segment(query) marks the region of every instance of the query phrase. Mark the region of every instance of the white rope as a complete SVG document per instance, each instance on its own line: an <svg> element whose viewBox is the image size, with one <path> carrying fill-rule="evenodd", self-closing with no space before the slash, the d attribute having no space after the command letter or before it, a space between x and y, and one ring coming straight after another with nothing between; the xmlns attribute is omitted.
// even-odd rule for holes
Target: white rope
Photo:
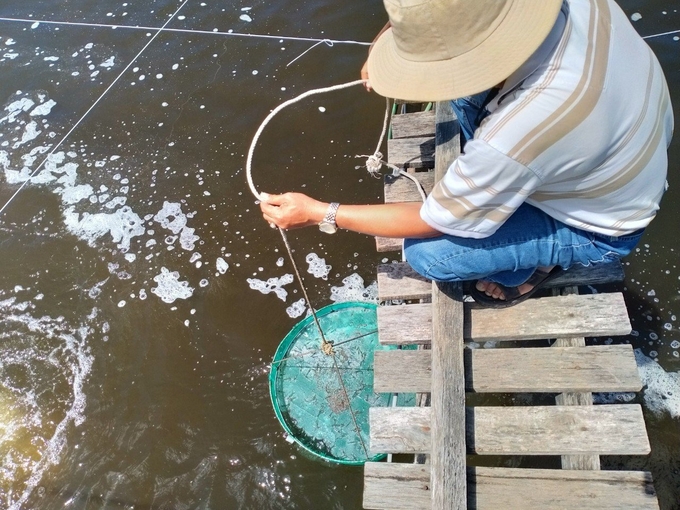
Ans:
<svg viewBox="0 0 680 510"><path fill-rule="evenodd" d="M21 185L0 209L0 215L4 212L7 207L34 176L42 169L46 162L75 130L119 80L123 75L142 54L165 28L174 18L189 0L185 0L174 13L170 17L162 27L158 29L154 35L105 90L56 145L52 149L25 181Z"/></svg>
<svg viewBox="0 0 680 510"><path fill-rule="evenodd" d="M262 200L261 194L257 191L252 178L252 160L255 147L263 130L272 118L278 113L286 107L298 102L307 97L314 95L338 90L365 83L366 80L357 80L348 83L322 88L310 90L296 97L282 103L273 110L268 115L261 124L256 132L252 141L247 155L246 166L246 178L251 191L257 200Z"/></svg>
<svg viewBox="0 0 680 510"><path fill-rule="evenodd" d="M287 36L242 33L230 31L213 31L193 29L165 28L165 25L161 30L167 32L197 34L242 37L270 39L293 41L304 41L330 44L352 44L366 46L370 46L370 42L357 41L351 40L341 40ZM160 29L157 27L120 25L97 23L73 22L32 19L0 17L0 21L29 23L33 24L38 23L58 25L62 25L79 26L101 28L140 30L154 31Z"/></svg>

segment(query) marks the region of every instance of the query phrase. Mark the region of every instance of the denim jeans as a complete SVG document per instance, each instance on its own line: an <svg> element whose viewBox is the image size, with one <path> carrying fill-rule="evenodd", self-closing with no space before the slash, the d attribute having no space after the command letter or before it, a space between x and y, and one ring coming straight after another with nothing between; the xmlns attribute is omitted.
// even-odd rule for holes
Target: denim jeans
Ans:
<svg viewBox="0 0 680 510"><path fill-rule="evenodd" d="M604 236L571 227L551 217L537 208L525 203L492 235L483 239L466 238L447 235L426 239L406 239L404 246L406 259L415 270L427 278L439 281L461 281L482 279L508 286L517 286L525 282L538 267L559 265L564 268L577 264L586 265L609 262L628 254L640 240L643 230L621 237ZM480 123L489 113L485 107L495 95L493 89L468 97L451 101L453 109L459 120L463 137L471 139Z"/></svg>
<svg viewBox="0 0 680 510"><path fill-rule="evenodd" d="M415 270L427 278L439 281L461 281L482 279L508 286L516 286L525 282L538 267L558 265L564 268L577 264L587 265L610 262L626 255L634 248L643 234L643 230L621 237L606 236L574 228L556 220L540 210L525 203L491 236L481 239L466 238L448 235L425 239L406 239L404 246L406 259Z"/></svg>
<svg viewBox="0 0 680 510"><path fill-rule="evenodd" d="M489 113L486 109L487 104L495 97L498 89L489 89L489 90L470 96L458 99L451 100L451 106L459 122L461 133L461 150L463 150L466 142L473 138L475 131L481 122Z"/></svg>

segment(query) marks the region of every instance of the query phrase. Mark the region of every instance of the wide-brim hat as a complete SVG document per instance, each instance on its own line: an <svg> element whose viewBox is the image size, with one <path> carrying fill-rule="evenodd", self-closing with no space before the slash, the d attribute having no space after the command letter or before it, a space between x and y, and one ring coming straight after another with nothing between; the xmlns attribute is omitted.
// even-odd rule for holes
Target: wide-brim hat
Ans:
<svg viewBox="0 0 680 510"><path fill-rule="evenodd" d="M506 79L526 61L545 39L554 25L562 4L562 0L383 0L392 26L374 42L368 58L368 74L370 83L377 93L386 97L418 101L437 101L465 97L491 88Z"/></svg>

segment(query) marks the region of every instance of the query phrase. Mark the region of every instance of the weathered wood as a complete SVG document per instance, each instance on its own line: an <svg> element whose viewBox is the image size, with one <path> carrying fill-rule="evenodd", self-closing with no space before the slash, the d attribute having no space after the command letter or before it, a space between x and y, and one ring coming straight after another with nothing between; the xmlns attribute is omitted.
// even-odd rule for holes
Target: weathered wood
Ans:
<svg viewBox="0 0 680 510"><path fill-rule="evenodd" d="M465 460L465 430L466 424L465 401L463 322L463 291L461 283L442 283L432 282L432 376L431 411L432 442L435 446L430 456L431 470L432 508L436 510L465 510L467 503ZM436 153L435 180L442 179L449 165L460 153L458 139L459 128L449 101L436 103Z"/></svg>
<svg viewBox="0 0 680 510"><path fill-rule="evenodd" d="M533 348L475 349L466 351L466 390L482 393L498 392L503 393L542 393L585 392L636 392L641 390L642 384L639 377L632 346L628 345L604 345L606 346ZM409 393L430 392L432 387L431 366L431 351L394 350L390 351L376 351L374 355L374 391L387 393L398 392ZM565 402L557 405L579 405Z"/></svg>
<svg viewBox="0 0 680 510"><path fill-rule="evenodd" d="M400 168L434 168L435 137L430 136L424 137L415 137L409 138L391 139L387 141L388 151L388 162Z"/></svg>
<svg viewBox="0 0 680 510"><path fill-rule="evenodd" d="M407 177L400 175L395 176L390 174L385 176L384 195L384 199L385 203L418 202L422 202L422 197L415 183ZM415 172L409 174L419 182L427 196L431 192L434 185L434 171L421 171Z"/></svg>
<svg viewBox="0 0 680 510"><path fill-rule="evenodd" d="M599 456L595 455L579 455L575 456L567 455L561 457L561 464L563 469L586 470L599 470L601 466ZM603 391L585 387L581 390L562 390L567 392L556 395L556 405L593 405L592 391ZM570 338L557 339L553 345L554 348L570 347L575 348L586 348L585 338L581 337L572 337ZM552 292L555 294L569 295L578 294L578 287L572 286L560 290L556 289ZM635 378L641 383L636 369L635 371ZM641 388L629 391L639 391Z"/></svg>
<svg viewBox="0 0 680 510"><path fill-rule="evenodd" d="M403 238L388 238L377 236L375 237L376 245L376 251L380 253L390 252L401 251L403 246Z"/></svg>
<svg viewBox="0 0 680 510"><path fill-rule="evenodd" d="M432 509L432 502L430 486L430 464L381 463L369 462L364 465L364 478L363 507L367 509L403 510Z"/></svg>
<svg viewBox="0 0 680 510"><path fill-rule="evenodd" d="M378 266L378 277L379 297L380 301L395 299L421 299L429 296L431 292L431 287L426 279L414 271L406 262L394 264L383 264ZM623 281L623 269L620 261L586 267L578 265L573 267L558 277L548 282L544 287L553 288L572 285L598 285Z"/></svg>
<svg viewBox="0 0 680 510"><path fill-rule="evenodd" d="M659 508L650 473L631 471L580 471L477 467L469 473L468 477L470 489L469 508L477 510L533 510L556 509L600 510L655 510Z"/></svg>
<svg viewBox="0 0 680 510"><path fill-rule="evenodd" d="M645 455L651 452L641 408L638 404L596 406L528 406L506 407L476 407L467 409L467 452L485 455ZM370 448L373 453L431 453L431 444L430 432L430 408L371 408L369 412L370 430Z"/></svg>
<svg viewBox="0 0 680 510"><path fill-rule="evenodd" d="M435 134L435 110L430 110L425 112L416 112L403 114L393 115L391 119L392 133L392 139L416 137L430 137L434 138Z"/></svg>
<svg viewBox="0 0 680 510"><path fill-rule="evenodd" d="M377 311L378 335L380 343L388 345L425 344L430 344L432 340L433 309L431 304L410 304L403 305L379 307Z"/></svg>
<svg viewBox="0 0 680 510"><path fill-rule="evenodd" d="M527 340L543 338L561 338L573 336L591 337L596 336L619 336L629 334L632 329L622 293L606 293L604 294L559 296L531 299L512 307L501 309L470 308L466 310L465 338L478 341L497 340Z"/></svg>
<svg viewBox="0 0 680 510"><path fill-rule="evenodd" d="M403 263L383 264L378 265L377 272L377 278L379 297L379 301L384 301L402 299L418 299L429 298L432 292L431 281L416 273L408 263L402 262Z"/></svg>
<svg viewBox="0 0 680 510"><path fill-rule="evenodd" d="M499 341L530 340L571 337L578 335L586 337L603 336L618 336L630 333L631 327L622 293L602 293L604 294L562 296L533 299L506 309L484 309L465 302L464 340L469 341ZM383 307L378 309L379 342L389 345L428 344L432 319L431 304L411 304L399 306Z"/></svg>
<svg viewBox="0 0 680 510"><path fill-rule="evenodd" d="M468 489L468 510L534 510L557 509L600 510L659 510L650 472L633 471L581 471L534 469L471 467L467 469ZM366 463L365 468L364 497L363 506L368 509L383 510L400 510L431 509L431 501L429 487L430 474L428 465L406 464Z"/></svg>
<svg viewBox="0 0 680 510"><path fill-rule="evenodd" d="M410 351L405 350L396 350L392 351L374 351L374 364L373 391L380 393L423 393L430 392L432 388L431 363L431 350L425 350Z"/></svg>

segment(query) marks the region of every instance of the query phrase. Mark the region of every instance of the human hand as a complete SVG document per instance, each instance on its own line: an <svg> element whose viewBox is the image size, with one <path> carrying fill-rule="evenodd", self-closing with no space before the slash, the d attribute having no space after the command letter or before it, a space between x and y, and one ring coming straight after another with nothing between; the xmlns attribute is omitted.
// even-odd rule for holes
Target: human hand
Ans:
<svg viewBox="0 0 680 510"><path fill-rule="evenodd" d="M324 217L329 204L318 201L302 193L293 193L291 192L278 195L270 195L266 193L261 193L261 201L260 206L264 219L271 224L284 229L292 229L305 227L313 225L318 225Z"/></svg>
<svg viewBox="0 0 680 510"><path fill-rule="evenodd" d="M368 82L369 77L368 72L368 61L366 61L361 69L360 73L362 81L363 80L368 80L364 82L364 86L368 92L372 91L372 88L369 81Z"/></svg>

